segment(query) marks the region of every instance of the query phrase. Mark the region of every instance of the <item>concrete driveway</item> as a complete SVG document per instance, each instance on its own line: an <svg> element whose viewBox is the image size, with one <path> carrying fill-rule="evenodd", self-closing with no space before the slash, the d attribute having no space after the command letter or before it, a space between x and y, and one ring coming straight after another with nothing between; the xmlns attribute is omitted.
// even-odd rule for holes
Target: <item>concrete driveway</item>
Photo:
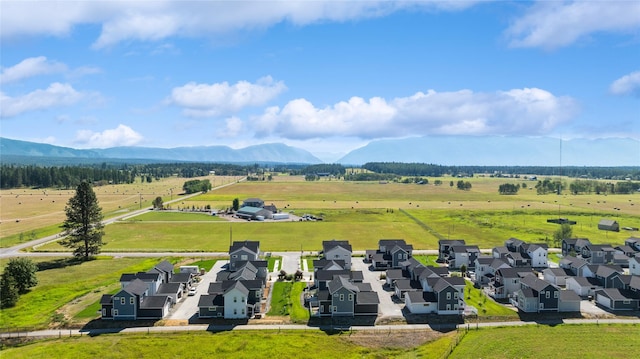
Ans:
<svg viewBox="0 0 640 359"><path fill-rule="evenodd" d="M352 270L362 271L365 283L370 283L373 291L377 292L380 302L378 311L379 313L379 319L398 318L403 318L402 309L403 305L394 303L392 297L393 292L388 292L383 289L383 285L385 281L380 279L380 275L385 272L381 271L371 271L369 268L369 264L364 262L364 258L360 257L352 257Z"/></svg>
<svg viewBox="0 0 640 359"><path fill-rule="evenodd" d="M215 282L216 276L228 262L227 260L217 260L212 269L200 277L200 282L196 284L196 295L188 297L186 293L180 301L174 306L166 319L175 320L187 320L198 314L198 303L201 295L205 295L207 294L210 283Z"/></svg>

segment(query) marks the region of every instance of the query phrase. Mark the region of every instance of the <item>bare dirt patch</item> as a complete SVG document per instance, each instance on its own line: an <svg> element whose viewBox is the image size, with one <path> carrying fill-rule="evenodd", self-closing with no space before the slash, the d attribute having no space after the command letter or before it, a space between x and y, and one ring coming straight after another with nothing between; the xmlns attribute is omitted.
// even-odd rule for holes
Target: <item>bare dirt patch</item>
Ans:
<svg viewBox="0 0 640 359"><path fill-rule="evenodd" d="M445 334L439 332L428 330L413 330L401 331L397 330L383 331L374 330L376 331L358 331L347 334L343 334L343 338L350 343L364 347L377 349L384 348L392 348L407 349L414 348L429 342L437 340Z"/></svg>

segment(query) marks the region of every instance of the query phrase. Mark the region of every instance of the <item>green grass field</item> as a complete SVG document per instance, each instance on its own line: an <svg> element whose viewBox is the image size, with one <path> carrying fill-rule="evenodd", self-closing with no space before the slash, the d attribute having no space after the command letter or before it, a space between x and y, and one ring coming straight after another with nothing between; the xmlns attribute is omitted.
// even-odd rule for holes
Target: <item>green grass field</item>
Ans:
<svg viewBox="0 0 640 359"><path fill-rule="evenodd" d="M454 350L450 358L592 358L596 359L605 358L637 358L640 346L640 327L636 325L570 325L542 326L531 326L470 330Z"/></svg>
<svg viewBox="0 0 640 359"><path fill-rule="evenodd" d="M477 309L479 318L488 317L494 319L499 316L503 319L520 320L517 312L506 307L496 302L479 289L475 288L471 282L467 280L464 292L464 299L466 304L473 306Z"/></svg>
<svg viewBox="0 0 640 359"><path fill-rule="evenodd" d="M289 316L292 323L307 323L309 319L309 311L301 304L300 297L303 291L306 286L306 282L275 282L272 287L272 291L271 310L266 314L273 316Z"/></svg>
<svg viewBox="0 0 640 359"><path fill-rule="evenodd" d="M449 353L456 336L455 332L435 337L425 343L420 343L414 346L407 343L415 332L363 336L358 333L329 334L318 331L256 331L246 332L235 331L231 332L211 333L206 332L147 334L118 334L51 339L2 350L2 356L9 358L87 358L104 357L108 354L108 358L157 358L160 352L162 357L217 358L343 358L444 358ZM491 328L468 331L448 358L559 358L636 358L638 353L638 325L559 325L555 326L534 326ZM404 339L404 348L396 343Z"/></svg>
<svg viewBox="0 0 640 359"><path fill-rule="evenodd" d="M101 259L69 265L63 265L67 259L46 258L34 260L41 266L51 267L37 272L38 284L27 293L21 296L15 307L0 310L0 328L16 328L23 327L42 328L54 321L65 321L86 309L89 304L95 302L102 294L106 294L118 287L120 275L125 272L131 272L146 271L161 260L138 258ZM73 304L83 299L86 304L77 306Z"/></svg>

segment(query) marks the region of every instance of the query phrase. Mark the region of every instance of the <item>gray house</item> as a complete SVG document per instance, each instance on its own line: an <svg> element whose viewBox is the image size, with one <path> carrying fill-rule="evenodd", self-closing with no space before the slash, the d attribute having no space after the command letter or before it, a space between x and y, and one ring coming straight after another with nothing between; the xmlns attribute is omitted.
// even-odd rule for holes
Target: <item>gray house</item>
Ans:
<svg viewBox="0 0 640 359"><path fill-rule="evenodd" d="M323 248L322 253L324 258L328 260L340 260L344 261L345 265L345 269L351 269L351 264L352 248L348 241L340 240L336 240L335 239L328 241L322 241Z"/></svg>
<svg viewBox="0 0 640 359"><path fill-rule="evenodd" d="M244 241L234 241L230 247L229 252L230 257L229 266L230 269L235 269L236 263L242 261L253 261L258 260L259 255L260 251L260 245L259 241L252 241L246 240Z"/></svg>
<svg viewBox="0 0 640 359"><path fill-rule="evenodd" d="M530 275L522 278L520 282L521 286L520 290L516 291L511 299L511 303L523 312L529 312L558 311L559 307L559 288L544 280L538 279L536 276Z"/></svg>
<svg viewBox="0 0 640 359"><path fill-rule="evenodd" d="M369 252L369 258L372 264L373 269L380 270L384 270L388 268L399 268L401 267L400 263L412 257L413 246L407 244L403 239L381 239L379 242L379 249L374 252Z"/></svg>
<svg viewBox="0 0 640 359"><path fill-rule="evenodd" d="M606 288L597 291L595 299L597 304L610 310L616 311L639 310L640 300L631 291L618 289L619 288Z"/></svg>

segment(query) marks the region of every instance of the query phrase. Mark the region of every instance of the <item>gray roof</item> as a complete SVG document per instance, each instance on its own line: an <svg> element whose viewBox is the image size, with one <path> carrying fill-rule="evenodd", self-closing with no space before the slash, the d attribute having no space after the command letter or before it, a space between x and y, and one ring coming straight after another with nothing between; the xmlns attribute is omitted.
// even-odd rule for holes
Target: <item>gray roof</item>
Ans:
<svg viewBox="0 0 640 359"><path fill-rule="evenodd" d="M489 265L496 259L491 256L484 256L484 255L476 258L476 262L479 264L484 265Z"/></svg>
<svg viewBox="0 0 640 359"><path fill-rule="evenodd" d="M174 294L181 290L182 288L182 283L175 282L173 283L164 283L159 286L158 289L156 293L159 294Z"/></svg>
<svg viewBox="0 0 640 359"><path fill-rule="evenodd" d="M163 295L152 295L154 296L149 296L144 299L139 308L156 309L161 308L165 306L167 302L171 300L169 296Z"/></svg>
<svg viewBox="0 0 640 359"><path fill-rule="evenodd" d="M437 302L437 298L433 292L426 292L417 291L413 292L407 292L404 296L408 296L411 302L415 304L418 303L422 303Z"/></svg>
<svg viewBox="0 0 640 359"><path fill-rule="evenodd" d="M637 301L639 299L634 299L630 291L622 290L615 288L607 288L596 291L596 294L601 294L606 296L613 300L617 301L626 300L635 300Z"/></svg>
<svg viewBox="0 0 640 359"><path fill-rule="evenodd" d="M246 295L248 295L249 291L242 283L241 281L235 281L234 283L225 290L225 294L226 294L235 289L239 290L241 292Z"/></svg>
<svg viewBox="0 0 640 359"><path fill-rule="evenodd" d="M192 274L190 273L174 273L172 277L169 282L183 283L187 283L191 280L192 276Z"/></svg>
<svg viewBox="0 0 640 359"><path fill-rule="evenodd" d="M379 304L380 302L379 298L377 293L372 291L366 291L364 292L359 292L356 297L356 304Z"/></svg>
<svg viewBox="0 0 640 359"><path fill-rule="evenodd" d="M579 302L581 299L574 291L570 290L560 290L559 293L559 298L561 302L568 302L572 301L575 302Z"/></svg>
<svg viewBox="0 0 640 359"><path fill-rule="evenodd" d="M336 240L334 239L329 241L324 241L322 242L323 248L323 252L326 252L325 253L330 250L337 247L341 247L348 250L350 252L352 252L352 247L347 240Z"/></svg>
<svg viewBox="0 0 640 359"><path fill-rule="evenodd" d="M601 287L601 283L595 278L591 277L571 277L566 280L573 280L579 285L585 287L590 287L592 286L597 287Z"/></svg>
<svg viewBox="0 0 640 359"><path fill-rule="evenodd" d="M553 287L557 289L554 285L544 280L540 279L535 276L525 276L525 277L521 279L521 284L525 285L539 292L540 291L544 290L549 286Z"/></svg>
<svg viewBox="0 0 640 359"><path fill-rule="evenodd" d="M230 253L232 253L237 251L241 249L246 249L250 251L251 252L258 254L259 252L259 241L254 241L246 240L244 241L234 241L230 247L229 252Z"/></svg>
<svg viewBox="0 0 640 359"><path fill-rule="evenodd" d="M161 261L163 262L158 263L155 267L165 272L169 273L173 272L174 266L169 261L165 260Z"/></svg>
<svg viewBox="0 0 640 359"><path fill-rule="evenodd" d="M221 306L224 306L224 299L222 295L214 294L209 294L205 295L201 295L199 299L198 306L199 307Z"/></svg>
<svg viewBox="0 0 640 359"><path fill-rule="evenodd" d="M445 279L444 278L440 278L433 287L434 291L435 292L439 292L447 288L448 287L452 287L453 289L453 284L452 284Z"/></svg>
<svg viewBox="0 0 640 359"><path fill-rule="evenodd" d="M621 274L622 272L615 269L609 266L603 265L599 265L595 273L597 275L595 276L604 277L608 277L613 276L617 274Z"/></svg>
<svg viewBox="0 0 640 359"><path fill-rule="evenodd" d="M405 278L403 274L403 270L401 269L387 269L386 273L386 277L389 279L398 279Z"/></svg>
<svg viewBox="0 0 640 359"><path fill-rule="evenodd" d="M124 290L129 293L137 295L141 295L144 294L147 289L147 284L141 280L136 278L127 284L123 289Z"/></svg>
<svg viewBox="0 0 640 359"><path fill-rule="evenodd" d="M104 294L101 296L100 303L102 305L107 304L111 304L112 302L112 295L110 294Z"/></svg>
<svg viewBox="0 0 640 359"><path fill-rule="evenodd" d="M328 282L327 286L330 293L332 294L343 287L352 292L359 292L359 288L352 283L346 278L342 276L336 276L332 281Z"/></svg>
<svg viewBox="0 0 640 359"><path fill-rule="evenodd" d="M560 276L572 276L572 274L569 270L562 268L547 268L542 271L544 275L545 274L549 274L550 273L557 277Z"/></svg>

